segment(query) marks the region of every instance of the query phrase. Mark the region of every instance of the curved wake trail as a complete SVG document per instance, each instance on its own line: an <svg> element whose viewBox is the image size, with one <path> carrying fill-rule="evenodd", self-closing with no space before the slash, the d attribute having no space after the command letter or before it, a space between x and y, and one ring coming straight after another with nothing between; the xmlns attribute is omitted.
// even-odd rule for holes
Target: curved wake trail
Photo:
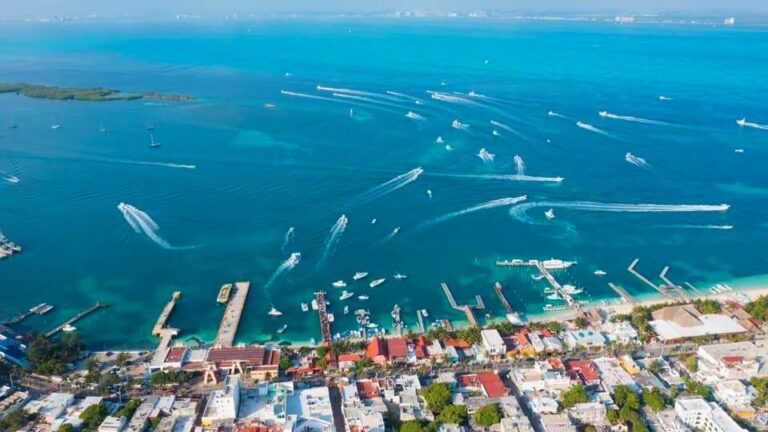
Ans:
<svg viewBox="0 0 768 432"><path fill-rule="evenodd" d="M281 246L281 251L284 253L290 243L293 239L295 232L295 227L291 226L292 227L289 227L286 233L285 233L283 242Z"/></svg>
<svg viewBox="0 0 768 432"><path fill-rule="evenodd" d="M353 203L357 206L362 205L382 197L399 189L418 179L418 177L425 171L420 167L419 167L393 178L375 187L359 196Z"/></svg>
<svg viewBox="0 0 768 432"><path fill-rule="evenodd" d="M626 121L653 125L657 125L668 126L672 124L666 122L648 119L630 116L620 115L615 114L605 111L600 111L599 114L601 117L606 118Z"/></svg>
<svg viewBox="0 0 768 432"><path fill-rule="evenodd" d="M415 230L421 230L426 228L455 218L461 216L479 211L518 204L519 203L526 200L528 196L524 195L523 196L503 198L489 201L441 216L428 221L424 222L416 227Z"/></svg>
<svg viewBox="0 0 768 432"><path fill-rule="evenodd" d="M301 253L297 252L294 252L282 263L278 266L264 286L265 291L284 273L293 269L298 265L301 259Z"/></svg>
<svg viewBox="0 0 768 432"><path fill-rule="evenodd" d="M523 223L530 224L541 224L527 215L528 211L535 208L561 208L573 210L600 212L656 213L710 212L722 212L727 211L731 206L727 204L713 205L692 205L684 204L680 205L666 204L634 204L612 203L604 203L585 201L562 202L554 201L541 201L520 204L510 209L510 215L517 220Z"/></svg>
<svg viewBox="0 0 768 432"><path fill-rule="evenodd" d="M426 118L423 116L419 114L412 111L408 111L408 113L404 116L406 117L415 120L422 121L426 121Z"/></svg>
<svg viewBox="0 0 768 432"><path fill-rule="evenodd" d="M16 183L20 182L20 179L16 176L8 173L4 171L0 170L0 179L9 183L15 184Z"/></svg>
<svg viewBox="0 0 768 432"><path fill-rule="evenodd" d="M614 139L618 139L619 138L610 133L596 127L590 124L579 121L578 122L577 120L576 125L580 128Z"/></svg>
<svg viewBox="0 0 768 432"><path fill-rule="evenodd" d="M346 215L342 214L331 228L324 244L323 251L320 259L317 264L316 268L318 269L322 267L335 250L338 243L347 226L348 222Z"/></svg>
<svg viewBox="0 0 768 432"><path fill-rule="evenodd" d="M572 120L572 118L568 116L558 113L554 111L551 110L547 112L548 116L549 116L567 119Z"/></svg>
<svg viewBox="0 0 768 432"><path fill-rule="evenodd" d="M511 127L505 124L495 120L490 120L490 124L492 125L500 128L515 135L521 139L527 142L529 142L528 138L523 135L522 134Z"/></svg>
<svg viewBox="0 0 768 432"><path fill-rule="evenodd" d="M523 160L519 155L515 155L514 158L515 165L516 167L516 171L518 176L523 176L525 172L525 164Z"/></svg>
<svg viewBox="0 0 768 432"><path fill-rule="evenodd" d="M381 245L390 241L396 237L400 231L400 227L398 226L393 229L387 236L380 240L377 244Z"/></svg>
<svg viewBox="0 0 768 432"><path fill-rule="evenodd" d="M164 249L175 250L191 249L195 247L178 247L174 246L157 234L159 227L155 221L146 213L131 205L121 202L117 207L122 213L124 218L136 233L143 234Z"/></svg>
<svg viewBox="0 0 768 432"><path fill-rule="evenodd" d="M289 91L281 90L281 94L289 96L309 99L325 101L339 104L352 105L362 108L375 109L390 113L395 113L395 111L378 105L367 103L363 103L354 100L355 98L351 96L345 97L345 100L334 98L309 94Z"/></svg>
<svg viewBox="0 0 768 432"><path fill-rule="evenodd" d="M743 118L739 120L737 120L737 124L741 127L748 127L763 130L768 130L768 125L760 124L752 122L747 121L745 120L747 119Z"/></svg>
<svg viewBox="0 0 768 432"><path fill-rule="evenodd" d="M667 225L658 225L662 228L687 229L694 229L717 230L731 230L735 227L732 225L705 225L683 224L671 224Z"/></svg>
<svg viewBox="0 0 768 432"><path fill-rule="evenodd" d="M634 155L628 152L625 156L625 160L629 163L638 167L643 168L650 168L650 166L645 159Z"/></svg>

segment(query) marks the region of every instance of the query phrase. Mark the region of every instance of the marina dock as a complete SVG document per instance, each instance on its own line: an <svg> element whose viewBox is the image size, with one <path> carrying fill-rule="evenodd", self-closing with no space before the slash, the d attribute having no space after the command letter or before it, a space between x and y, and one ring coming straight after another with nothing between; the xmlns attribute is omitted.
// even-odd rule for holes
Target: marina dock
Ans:
<svg viewBox="0 0 768 432"><path fill-rule="evenodd" d="M62 331L65 327L70 326L80 320L93 313L100 309L108 307L108 304L99 302L98 301L95 305L79 313L73 317L51 330L44 334L44 338L49 338L57 334Z"/></svg>
<svg viewBox="0 0 768 432"><path fill-rule="evenodd" d="M637 304L637 300L633 297L622 287L609 281L608 285L623 299L623 301L629 304Z"/></svg>
<svg viewBox="0 0 768 432"><path fill-rule="evenodd" d="M152 336L158 337L162 335L163 331L166 327L167 322L174 308L176 303L181 295L181 291L177 291L172 294L172 298L166 305L162 311L155 324L152 330Z"/></svg>
<svg viewBox="0 0 768 432"><path fill-rule="evenodd" d="M30 316L34 314L35 313L31 310L25 312L16 314L11 318L1 323L0 324L1 325L9 326L20 323Z"/></svg>
<svg viewBox="0 0 768 432"><path fill-rule="evenodd" d="M162 365L167 355L171 345L172 339L179 334L180 330L176 328L167 327L167 322L175 306L176 302L181 298L181 291L175 291L172 295L171 299L163 309L154 326L152 332L152 336L161 337L150 364L152 369L159 369Z"/></svg>
<svg viewBox="0 0 768 432"><path fill-rule="evenodd" d="M474 314L473 309L484 309L485 307L484 303L480 295L476 295L476 305L458 305L451 291L446 283L441 283L442 288L452 308L464 312L470 324L471 325L477 327L479 326L478 322Z"/></svg>
<svg viewBox="0 0 768 432"><path fill-rule="evenodd" d="M687 287L697 296L702 297L706 295L706 294L701 291L689 282L684 282Z"/></svg>
<svg viewBox="0 0 768 432"><path fill-rule="evenodd" d="M666 274L669 270L669 266L664 267L660 275L660 277L666 285L657 285L641 274L636 269L636 267L639 262L639 258L635 258L629 266L627 270L644 283L656 290L666 298L670 300L675 300L679 297L684 300L689 299L689 297L682 288L673 283L666 278Z"/></svg>
<svg viewBox="0 0 768 432"><path fill-rule="evenodd" d="M496 265L500 267L534 267L539 271L542 278L546 279L553 292L566 302L564 306L547 304L544 308L545 311L564 310L579 310L583 302L575 300L571 294L559 283L549 270L548 266L553 269L566 269L576 263L552 259L544 261L533 259L528 260L517 259L503 260L496 261Z"/></svg>
<svg viewBox="0 0 768 432"><path fill-rule="evenodd" d="M681 298L687 301L690 300L690 297L680 285L676 284L670 280L667 276L668 272L669 272L670 268L669 266L665 266L660 274L660 279L666 283L668 287L675 290Z"/></svg>
<svg viewBox="0 0 768 432"><path fill-rule="evenodd" d="M514 314L515 312L505 297L502 290L503 288L500 282L496 282L494 286L494 289L496 293L503 305L508 315L509 314Z"/></svg>
<svg viewBox="0 0 768 432"><path fill-rule="evenodd" d="M332 345L332 337L329 318L327 310L327 306L325 298L325 291L319 291L315 293L320 323L322 340L323 345L328 346Z"/></svg>
<svg viewBox="0 0 768 432"><path fill-rule="evenodd" d="M250 287L250 282L245 281L243 282L236 282L222 318L215 342L215 345L221 347L232 347L236 334L249 291Z"/></svg>

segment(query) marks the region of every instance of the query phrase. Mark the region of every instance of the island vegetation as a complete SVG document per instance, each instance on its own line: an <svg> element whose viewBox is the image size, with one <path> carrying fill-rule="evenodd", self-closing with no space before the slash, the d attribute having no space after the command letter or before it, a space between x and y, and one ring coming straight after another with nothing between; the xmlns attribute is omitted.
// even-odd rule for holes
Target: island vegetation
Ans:
<svg viewBox="0 0 768 432"><path fill-rule="evenodd" d="M125 93L118 90L98 87L92 88L73 88L38 85L23 83L0 83L0 93L14 93L24 96L33 98L68 101L66 100L87 101L122 101L144 99L169 100L176 101L190 101L195 99L194 97L180 94L169 94L152 91L147 92L129 93Z"/></svg>

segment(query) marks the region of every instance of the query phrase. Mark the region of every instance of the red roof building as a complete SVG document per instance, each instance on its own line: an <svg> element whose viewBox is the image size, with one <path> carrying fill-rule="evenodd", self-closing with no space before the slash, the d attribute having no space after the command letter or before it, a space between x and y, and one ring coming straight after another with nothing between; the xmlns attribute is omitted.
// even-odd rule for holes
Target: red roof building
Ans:
<svg viewBox="0 0 768 432"><path fill-rule="evenodd" d="M509 395L509 389L506 387L497 373L493 371L488 371L484 372L478 372L476 375L479 380L485 395L489 398L498 398Z"/></svg>
<svg viewBox="0 0 768 432"><path fill-rule="evenodd" d="M590 360L572 360L567 362L566 369L572 380L580 381L584 386L598 385L600 382L600 376L599 371L594 363Z"/></svg>
<svg viewBox="0 0 768 432"><path fill-rule="evenodd" d="M166 356L164 360L164 367L178 368L182 367L186 357L188 351L186 347L171 347L168 351Z"/></svg>
<svg viewBox="0 0 768 432"><path fill-rule="evenodd" d="M408 351L408 345L406 339L401 337L399 338L395 338L387 339L387 346L388 360L391 362L403 362L407 361Z"/></svg>
<svg viewBox="0 0 768 432"><path fill-rule="evenodd" d="M357 354L342 354L338 356L338 368L341 370L347 370L355 367L356 364L362 359L361 355Z"/></svg>
<svg viewBox="0 0 768 432"><path fill-rule="evenodd" d="M366 356L372 361L377 364L385 364L388 359L387 345L385 341L376 337L374 337L367 346L366 351Z"/></svg>
<svg viewBox="0 0 768 432"><path fill-rule="evenodd" d="M482 390L482 386L481 382L479 378L476 374L467 374L465 375L461 375L456 378L457 383L460 388L471 391L475 390L480 391Z"/></svg>
<svg viewBox="0 0 768 432"><path fill-rule="evenodd" d="M470 348L471 345L465 341L456 339L455 339L450 338L445 340L445 346L449 346L452 347L456 349L466 349Z"/></svg>
<svg viewBox="0 0 768 432"><path fill-rule="evenodd" d="M367 399L373 399L379 397L379 387L377 382L372 381L368 379L364 379L356 381L356 385L360 398L364 400Z"/></svg>
<svg viewBox="0 0 768 432"><path fill-rule="evenodd" d="M565 370L564 364L563 363L561 359L557 357L550 357L546 359L549 364L549 367L554 370Z"/></svg>
<svg viewBox="0 0 768 432"><path fill-rule="evenodd" d="M252 345L241 347L229 347L211 348L208 352L206 362L215 364L218 368L234 368L239 364L244 373L249 373L258 377L265 377L267 373L273 376L277 376L280 357L280 350L261 346Z"/></svg>

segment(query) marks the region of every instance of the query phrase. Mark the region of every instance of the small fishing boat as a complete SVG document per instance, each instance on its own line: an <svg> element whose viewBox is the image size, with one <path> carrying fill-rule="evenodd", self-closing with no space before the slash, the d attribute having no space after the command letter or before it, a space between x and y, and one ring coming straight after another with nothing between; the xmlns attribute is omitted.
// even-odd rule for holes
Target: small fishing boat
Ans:
<svg viewBox="0 0 768 432"><path fill-rule="evenodd" d="M274 317L280 316L283 314L273 306L272 306L269 312L268 311L268 315Z"/></svg>
<svg viewBox="0 0 768 432"><path fill-rule="evenodd" d="M336 288L343 288L347 286L346 282L343 281L343 280L339 280L332 283L332 286Z"/></svg>
<svg viewBox="0 0 768 432"><path fill-rule="evenodd" d="M57 130L57 129L61 128L61 124L57 124L59 123L51 125L51 129L53 130Z"/></svg>
<svg viewBox="0 0 768 432"><path fill-rule="evenodd" d="M341 302L342 301L346 300L354 296L354 294L355 293L344 290L339 298Z"/></svg>
<svg viewBox="0 0 768 432"><path fill-rule="evenodd" d="M364 278L368 276L369 273L367 272L356 272L353 277L353 280L359 280Z"/></svg>
<svg viewBox="0 0 768 432"><path fill-rule="evenodd" d="M362 295L358 296L358 299L362 301L368 300L369 298L369 296L365 295Z"/></svg>
<svg viewBox="0 0 768 432"><path fill-rule="evenodd" d="M306 302L302 302L301 305L301 310L304 312L308 312L309 308L309 306Z"/></svg>
<svg viewBox="0 0 768 432"><path fill-rule="evenodd" d="M377 279L372 281L369 285L372 288L374 288L384 283L387 280L384 278L380 278L382 279Z"/></svg>
<svg viewBox="0 0 768 432"><path fill-rule="evenodd" d="M408 276L400 273L396 273L393 277L394 279L399 280L404 280L408 278Z"/></svg>
<svg viewBox="0 0 768 432"><path fill-rule="evenodd" d="M73 332L77 330L76 327L69 324L66 325L62 327L62 329L63 332Z"/></svg>
<svg viewBox="0 0 768 432"><path fill-rule="evenodd" d="M555 218L554 212L551 208L544 213L546 218L550 220Z"/></svg>
<svg viewBox="0 0 768 432"><path fill-rule="evenodd" d="M594 273L597 276L605 276L607 273L605 271L598 269L599 270L595 270Z"/></svg>

